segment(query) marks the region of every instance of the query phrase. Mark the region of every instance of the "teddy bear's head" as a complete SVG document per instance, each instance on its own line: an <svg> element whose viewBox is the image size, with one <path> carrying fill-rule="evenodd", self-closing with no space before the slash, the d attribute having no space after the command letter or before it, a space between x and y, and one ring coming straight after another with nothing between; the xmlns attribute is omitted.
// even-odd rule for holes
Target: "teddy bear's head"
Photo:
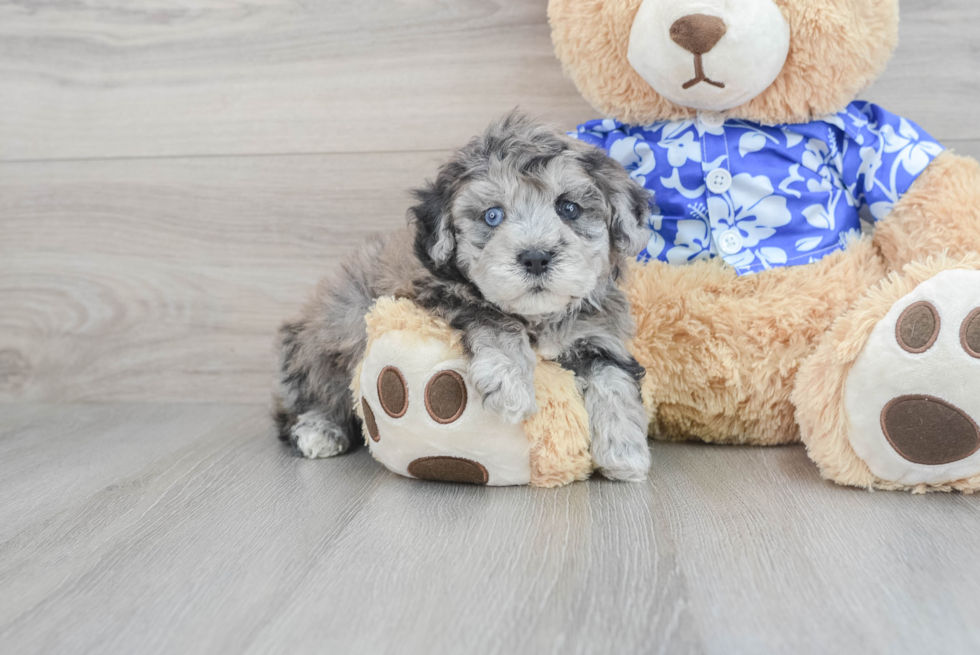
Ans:
<svg viewBox="0 0 980 655"><path fill-rule="evenodd" d="M772 124L802 122L840 111L881 73L898 40L898 0L550 0L549 13L557 55L583 95L601 112L628 123L640 124L691 117L697 110L729 111L729 116Z"/></svg>

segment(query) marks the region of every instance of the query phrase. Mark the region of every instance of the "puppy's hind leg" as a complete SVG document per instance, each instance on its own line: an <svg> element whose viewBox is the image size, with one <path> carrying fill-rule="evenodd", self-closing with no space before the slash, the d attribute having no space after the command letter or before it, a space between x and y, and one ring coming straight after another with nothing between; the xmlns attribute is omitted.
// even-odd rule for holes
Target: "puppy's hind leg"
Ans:
<svg viewBox="0 0 980 655"><path fill-rule="evenodd" d="M350 389L350 375L340 353L327 351L317 348L316 340L303 342L306 331L301 323L283 326L280 333L281 351L281 368L274 414L280 439L289 443L306 458L326 458L346 453L356 442L361 428L353 410ZM305 356L304 350L312 346L313 356Z"/></svg>
<svg viewBox="0 0 980 655"><path fill-rule="evenodd" d="M298 416L289 431L289 441L303 456L311 459L332 457L349 451L353 443L351 439L353 428L340 426L325 413L317 410L310 410Z"/></svg>
<svg viewBox="0 0 980 655"><path fill-rule="evenodd" d="M357 365L363 357L367 344L366 315L379 295L409 296L418 264L411 254L412 240L406 232L395 232L385 237L370 239L344 263L337 275L324 281L298 321L284 325L279 332L280 360L276 412L280 438L292 444L307 458L331 457L345 452L361 440L360 420L355 415L350 384Z"/></svg>

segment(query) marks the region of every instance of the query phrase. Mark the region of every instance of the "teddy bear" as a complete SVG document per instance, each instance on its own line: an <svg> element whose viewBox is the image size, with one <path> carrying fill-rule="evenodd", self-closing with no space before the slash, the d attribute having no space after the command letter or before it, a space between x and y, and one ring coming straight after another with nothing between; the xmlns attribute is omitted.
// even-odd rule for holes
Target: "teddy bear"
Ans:
<svg viewBox="0 0 980 655"><path fill-rule="evenodd" d="M892 490L973 492L980 484L980 165L945 149L916 123L856 98L883 70L898 40L898 0L550 0L548 11L556 53L566 73L603 118L580 125L573 134L617 158L654 197L647 245L626 282L637 330L630 350L647 372L641 390L653 438L731 444L775 445L801 441L824 477L840 484Z"/></svg>
<svg viewBox="0 0 980 655"><path fill-rule="evenodd" d="M605 117L580 125L571 135L604 150L627 169L634 181L653 192L647 244L624 280L637 330L629 350L646 371L641 392L653 439L761 446L802 442L823 476L839 484L891 490L974 492L980 482L980 164L946 150L917 124L855 97L882 72L898 40L898 0L549 0L549 15L557 57L586 99ZM407 477L495 485L560 486L590 476L587 416L571 375L550 361L539 361L534 384L541 413L516 427L485 412L469 380L459 335L406 300L381 299L368 317L369 346L352 388L370 450L388 469Z"/></svg>

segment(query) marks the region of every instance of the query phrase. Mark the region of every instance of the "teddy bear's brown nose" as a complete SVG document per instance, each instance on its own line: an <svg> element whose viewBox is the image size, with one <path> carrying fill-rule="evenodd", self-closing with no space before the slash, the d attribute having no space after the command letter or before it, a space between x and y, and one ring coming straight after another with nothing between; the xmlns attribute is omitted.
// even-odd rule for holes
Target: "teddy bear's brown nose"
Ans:
<svg viewBox="0 0 980 655"><path fill-rule="evenodd" d="M717 17L703 14L692 14L682 17L673 23L670 29L671 39L686 50L696 55L702 55L711 51L726 32L727 28L723 20Z"/></svg>

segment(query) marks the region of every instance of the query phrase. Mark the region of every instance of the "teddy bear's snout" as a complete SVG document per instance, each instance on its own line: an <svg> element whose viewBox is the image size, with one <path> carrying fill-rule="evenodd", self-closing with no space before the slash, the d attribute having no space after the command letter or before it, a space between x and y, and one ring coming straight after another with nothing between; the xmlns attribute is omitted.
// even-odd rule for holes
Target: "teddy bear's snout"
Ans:
<svg viewBox="0 0 980 655"><path fill-rule="evenodd" d="M703 14L692 14L683 17L674 22L670 29L670 36L672 40L686 50L695 55L702 55L710 52L727 32L727 26L721 18Z"/></svg>

